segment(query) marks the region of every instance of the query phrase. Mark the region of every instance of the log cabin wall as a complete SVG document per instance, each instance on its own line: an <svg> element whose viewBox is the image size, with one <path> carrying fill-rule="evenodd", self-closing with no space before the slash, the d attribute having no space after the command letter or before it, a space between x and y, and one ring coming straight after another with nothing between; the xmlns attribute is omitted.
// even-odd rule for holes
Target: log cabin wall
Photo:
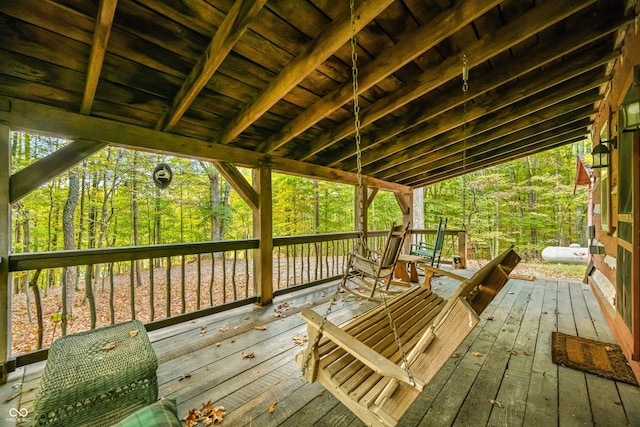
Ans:
<svg viewBox="0 0 640 427"><path fill-rule="evenodd" d="M640 85L640 24L637 18L635 24L630 25L624 37L623 43L625 47L613 68L612 78L595 118L592 133L594 147L602 140L617 139L618 147L612 149L610 168L594 169L595 183L592 187L593 219L596 243L604 246L604 254L591 256L594 268L588 275L588 281L595 293L606 318L637 377L640 378L640 278L638 272L640 253L638 248L639 214L637 206L640 195L640 189L638 184L640 132L621 133L620 108L632 85ZM619 225L625 216L619 214L619 198L621 143L622 138L628 138L632 141L633 189L634 210L631 219L634 224L632 244L626 243L619 235ZM631 272L630 288L627 295L622 295L618 269L623 268L622 260L618 259L619 247L626 246L631 249L631 264L629 268ZM630 312L627 320L621 312L625 311L624 304ZM640 6L636 5L636 15L640 10ZM609 217L607 222L607 205ZM608 200L602 199L608 195Z"/></svg>

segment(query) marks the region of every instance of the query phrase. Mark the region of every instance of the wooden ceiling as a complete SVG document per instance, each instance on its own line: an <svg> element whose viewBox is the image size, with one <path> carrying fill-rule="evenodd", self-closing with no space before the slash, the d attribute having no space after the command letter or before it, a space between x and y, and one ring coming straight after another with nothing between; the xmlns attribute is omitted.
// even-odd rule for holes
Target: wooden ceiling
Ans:
<svg viewBox="0 0 640 427"><path fill-rule="evenodd" d="M352 182L357 166L354 134L350 0L18 0L0 3L0 120L17 129L24 128L80 139L125 146L215 160L220 167L265 165L280 171ZM623 36L635 16L636 0L457 0L356 0L354 4L363 172L372 186L391 189L423 186L512 159L583 139L588 133L599 104L608 87L614 62L621 57ZM462 91L463 57L469 66L468 91Z"/></svg>

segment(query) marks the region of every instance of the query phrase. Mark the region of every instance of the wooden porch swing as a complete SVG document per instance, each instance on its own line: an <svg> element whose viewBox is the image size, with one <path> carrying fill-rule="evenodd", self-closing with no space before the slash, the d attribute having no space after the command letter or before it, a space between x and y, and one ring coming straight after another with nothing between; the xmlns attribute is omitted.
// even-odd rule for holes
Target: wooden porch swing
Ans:
<svg viewBox="0 0 640 427"><path fill-rule="evenodd" d="M378 426L395 426L426 385L442 367L479 321L479 316L508 281L509 274L521 259L511 247L480 269L469 279L447 272L441 272L462 282L448 302L431 291L430 287L413 287L387 301L386 292L380 292L382 304L341 328L329 321L328 317L340 291L351 276L362 280L361 268L353 276L347 270L323 317L308 308L300 314L307 324L308 347L295 357L302 368L302 375L310 382L318 381L366 424ZM357 70L355 48L355 29L353 0L351 0L352 48L355 131L358 183L362 193ZM366 267L374 273L366 277L372 280L369 298L373 297L376 290L387 290L377 286L390 283L384 280L392 274L375 274L385 263L380 261L375 265ZM393 226L385 246L386 253L394 232ZM396 240L403 242L406 232L406 225L403 233L399 233ZM398 255L399 246L393 253L394 265ZM354 268L353 255L350 259L348 270ZM466 93L466 59L463 72ZM361 231L360 240L364 246L364 236ZM437 268L429 267L431 271L439 272Z"/></svg>
<svg viewBox="0 0 640 427"><path fill-rule="evenodd" d="M521 259L511 247L488 263L468 279L458 276L461 283L454 295L447 301L426 288L413 287L340 328L312 310L304 310L301 314L307 325L309 346L296 357L303 369L303 375L310 382L317 381L368 425L383 426L395 426L423 389L455 351L479 321L479 316L510 278L509 274Z"/></svg>

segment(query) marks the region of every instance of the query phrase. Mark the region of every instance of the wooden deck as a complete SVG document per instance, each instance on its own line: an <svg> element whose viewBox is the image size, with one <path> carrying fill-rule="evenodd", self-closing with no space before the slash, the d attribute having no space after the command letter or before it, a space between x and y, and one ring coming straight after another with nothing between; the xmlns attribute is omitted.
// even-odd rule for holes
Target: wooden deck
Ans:
<svg viewBox="0 0 640 427"><path fill-rule="evenodd" d="M478 426L576 426L581 425L640 426L640 388L602 378L553 364L551 360L551 331L558 331L614 343L612 335L588 286L576 281L545 279L530 281L512 279L483 314L480 323L441 371L426 388L401 421L402 426L430 425L435 426L463 425ZM317 384L306 384L293 357L303 348L294 344L294 338L305 335L305 327L298 313L311 305L322 315L335 286L327 285L276 299L274 306L263 308L249 306L150 333L160 364L158 375L161 396L177 396L181 416L208 401L224 406L227 412L223 425L236 426L358 426L364 425L330 394ZM10 408L31 408L44 362L19 369L10 376L9 383L0 387L0 425L16 425L15 419L8 415ZM330 318L337 323L344 323L374 305L345 295L334 308ZM434 290L445 298L452 293L456 282L445 278L435 278ZM243 353L253 353L254 358L243 358ZM274 413L268 411L276 401ZM180 380L188 372L191 376Z"/></svg>

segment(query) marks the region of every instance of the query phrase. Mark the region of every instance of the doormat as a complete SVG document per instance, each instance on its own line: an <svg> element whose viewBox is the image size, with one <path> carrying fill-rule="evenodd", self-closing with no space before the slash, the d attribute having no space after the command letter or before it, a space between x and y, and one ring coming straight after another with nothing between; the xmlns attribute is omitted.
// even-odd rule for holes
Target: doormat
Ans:
<svg viewBox="0 0 640 427"><path fill-rule="evenodd" d="M562 365L610 379L627 383L638 386L638 383L619 345L602 342L556 332L552 332L552 359L554 363Z"/></svg>

